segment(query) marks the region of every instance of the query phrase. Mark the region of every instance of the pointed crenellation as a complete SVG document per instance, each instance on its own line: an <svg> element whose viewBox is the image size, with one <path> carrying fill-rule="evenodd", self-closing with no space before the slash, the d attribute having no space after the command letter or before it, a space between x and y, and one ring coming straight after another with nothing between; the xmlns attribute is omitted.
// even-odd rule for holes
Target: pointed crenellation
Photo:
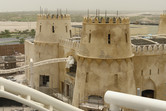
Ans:
<svg viewBox="0 0 166 111"><path fill-rule="evenodd" d="M161 44L163 45L159 44L161 45L151 45L139 46L133 45L132 48L133 53L137 56L138 55L153 55L166 54L166 44Z"/></svg>
<svg viewBox="0 0 166 111"><path fill-rule="evenodd" d="M39 14L38 16L38 20L45 20L49 19L47 20L56 19L63 19L61 20L66 19L64 20L68 19L72 19L70 17L70 15L66 14L56 14L58 15L51 14L53 15L47 14L48 15L43 14Z"/></svg>
<svg viewBox="0 0 166 111"><path fill-rule="evenodd" d="M108 18L100 17L102 18L94 17L96 18L85 17L83 21L83 23L90 24L130 24L130 22L129 18L121 18L123 17L112 18L106 17Z"/></svg>
<svg viewBox="0 0 166 111"><path fill-rule="evenodd" d="M166 14L162 14L161 13L160 18L166 18Z"/></svg>

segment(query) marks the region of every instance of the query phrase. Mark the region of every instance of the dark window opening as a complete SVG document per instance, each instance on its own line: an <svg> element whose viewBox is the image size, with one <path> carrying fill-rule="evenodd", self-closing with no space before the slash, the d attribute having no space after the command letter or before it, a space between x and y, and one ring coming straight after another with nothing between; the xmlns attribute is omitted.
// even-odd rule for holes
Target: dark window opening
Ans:
<svg viewBox="0 0 166 111"><path fill-rule="evenodd" d="M66 32L68 32L68 28L69 27L65 26Z"/></svg>
<svg viewBox="0 0 166 111"><path fill-rule="evenodd" d="M141 70L141 76L143 76L143 70Z"/></svg>
<svg viewBox="0 0 166 111"><path fill-rule="evenodd" d="M66 86L66 96L70 96L70 87L67 83Z"/></svg>
<svg viewBox="0 0 166 111"><path fill-rule="evenodd" d="M75 77L76 72L77 68L77 63L76 62L67 70L67 74L71 75L71 76Z"/></svg>
<svg viewBox="0 0 166 111"><path fill-rule="evenodd" d="M40 76L40 86L49 87L49 76L41 75Z"/></svg>
<svg viewBox="0 0 166 111"><path fill-rule="evenodd" d="M52 26L52 32L55 33L55 28L56 27Z"/></svg>
<svg viewBox="0 0 166 111"><path fill-rule="evenodd" d="M72 31L70 29L70 39L72 36Z"/></svg>
<svg viewBox="0 0 166 111"><path fill-rule="evenodd" d="M61 82L61 84L62 94L64 94L64 82Z"/></svg>
<svg viewBox="0 0 166 111"><path fill-rule="evenodd" d="M91 33L89 33L89 44L91 41Z"/></svg>
<svg viewBox="0 0 166 111"><path fill-rule="evenodd" d="M23 104L16 101L12 100L6 98L0 97L0 107L9 107L13 106L11 107L16 106L23 106Z"/></svg>
<svg viewBox="0 0 166 111"><path fill-rule="evenodd" d="M142 95L143 97L154 98L154 90L144 90L143 92L142 90Z"/></svg>
<svg viewBox="0 0 166 111"><path fill-rule="evenodd" d="M111 44L110 36L112 35L108 34L108 44Z"/></svg>
<svg viewBox="0 0 166 111"><path fill-rule="evenodd" d="M129 34L125 33L126 41L127 44L128 42L128 35Z"/></svg>
<svg viewBox="0 0 166 111"><path fill-rule="evenodd" d="M100 96L94 95L92 95L88 97L88 101L89 103L98 104L103 104L103 98Z"/></svg>
<svg viewBox="0 0 166 111"><path fill-rule="evenodd" d="M158 75L160 72L158 68L158 70Z"/></svg>
<svg viewBox="0 0 166 111"><path fill-rule="evenodd" d="M86 84L88 81L88 71L86 74Z"/></svg>
<svg viewBox="0 0 166 111"><path fill-rule="evenodd" d="M40 24L40 33L41 31L42 26Z"/></svg>
<svg viewBox="0 0 166 111"><path fill-rule="evenodd" d="M114 83L117 88L118 86L118 74L115 74L114 77Z"/></svg>
<svg viewBox="0 0 166 111"><path fill-rule="evenodd" d="M149 73L151 76L151 70L150 68Z"/></svg>

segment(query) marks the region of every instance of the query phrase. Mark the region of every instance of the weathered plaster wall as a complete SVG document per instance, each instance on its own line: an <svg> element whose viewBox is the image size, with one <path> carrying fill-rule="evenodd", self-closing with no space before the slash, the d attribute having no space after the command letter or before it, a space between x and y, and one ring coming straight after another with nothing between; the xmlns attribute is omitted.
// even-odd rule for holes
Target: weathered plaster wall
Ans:
<svg viewBox="0 0 166 111"><path fill-rule="evenodd" d="M154 90L155 90L155 98L163 100L166 100L166 86L165 82L166 78L165 73L166 75L166 56L164 55L152 55L150 56L134 56L133 60L134 66L134 71L136 87L141 89L141 91L149 89Z"/></svg>
<svg viewBox="0 0 166 111"><path fill-rule="evenodd" d="M24 46L25 44L25 64L28 65L30 64L30 59L32 58L35 63L35 60L34 55L35 57L34 52L34 48L35 48L33 43L29 41L25 41ZM26 77L27 81L30 81L30 77L29 70L25 70Z"/></svg>
<svg viewBox="0 0 166 111"><path fill-rule="evenodd" d="M108 90L118 91L127 93L136 94L135 83L134 77L133 74L133 66L132 59L111 60L104 60L94 59L90 59L79 57L78 61L78 65L76 79L75 83L76 81L74 92L73 105L78 106L80 100L87 100L89 95L97 95L103 97L105 92Z"/></svg>

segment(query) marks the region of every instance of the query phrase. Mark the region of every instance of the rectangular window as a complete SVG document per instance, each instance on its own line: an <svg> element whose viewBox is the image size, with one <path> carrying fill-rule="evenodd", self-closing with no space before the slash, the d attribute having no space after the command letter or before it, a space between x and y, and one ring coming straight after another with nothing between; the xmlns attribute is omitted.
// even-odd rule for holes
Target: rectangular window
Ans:
<svg viewBox="0 0 166 111"><path fill-rule="evenodd" d="M160 72L158 68L158 70L158 75Z"/></svg>
<svg viewBox="0 0 166 111"><path fill-rule="evenodd" d="M41 75L40 76L40 86L49 87L49 76Z"/></svg>
<svg viewBox="0 0 166 111"><path fill-rule="evenodd" d="M66 86L66 96L70 96L70 87L67 83Z"/></svg>
<svg viewBox="0 0 166 111"><path fill-rule="evenodd" d="M72 33L70 29L70 38L72 38Z"/></svg>
<svg viewBox="0 0 166 111"><path fill-rule="evenodd" d="M66 32L68 32L68 28L69 27L65 26L66 30Z"/></svg>
<svg viewBox="0 0 166 111"><path fill-rule="evenodd" d="M64 82L61 82L61 86L62 94L64 94Z"/></svg>
<svg viewBox="0 0 166 111"><path fill-rule="evenodd" d="M141 70L141 76L143 76L143 70Z"/></svg>
<svg viewBox="0 0 166 111"><path fill-rule="evenodd" d="M111 44L110 36L112 35L108 34L108 44Z"/></svg>
<svg viewBox="0 0 166 111"><path fill-rule="evenodd" d="M53 25L52 27L52 31L54 34L55 30L55 27Z"/></svg>
<svg viewBox="0 0 166 111"><path fill-rule="evenodd" d="M41 31L42 26L40 24L40 33Z"/></svg>
<svg viewBox="0 0 166 111"><path fill-rule="evenodd" d="M86 84L88 81L88 71L86 74Z"/></svg>
<svg viewBox="0 0 166 111"><path fill-rule="evenodd" d="M126 44L128 41L128 34L126 33L125 35L126 39Z"/></svg>
<svg viewBox="0 0 166 111"><path fill-rule="evenodd" d="M91 33L89 33L89 44L91 41Z"/></svg>

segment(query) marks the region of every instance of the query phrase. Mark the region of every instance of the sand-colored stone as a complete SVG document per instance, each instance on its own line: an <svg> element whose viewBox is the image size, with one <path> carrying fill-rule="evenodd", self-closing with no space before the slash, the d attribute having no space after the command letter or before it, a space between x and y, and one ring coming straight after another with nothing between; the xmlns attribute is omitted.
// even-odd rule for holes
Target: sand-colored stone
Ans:
<svg viewBox="0 0 166 111"><path fill-rule="evenodd" d="M104 97L104 93L108 90L110 90L132 94L137 95L137 88L140 88L141 92L147 90L154 90L154 97L158 99L166 100L165 91L166 91L166 87L165 83L166 79L165 72L166 74L166 45L162 44L148 45L145 46L141 45L136 46L132 44L130 38L129 19L125 18L111 19L107 20L103 19L99 20L98 18L84 18L83 23L82 35L80 43L69 40L71 36L70 30L71 28L71 22L70 17L60 16L57 17L53 16L40 15L38 18L36 31L37 31L34 43L26 42L25 46L26 64L29 64L29 59L33 58L35 62L48 59L55 58L61 58L71 56L73 56L77 64L76 77L71 76L67 73L69 69L65 67L65 63L57 63L41 66L34 69L34 85L36 89L40 88L39 82L40 82L39 75L49 75L50 77L49 88L55 88L59 89L59 92L62 93L72 99L72 105L79 107L80 103L86 102L91 95L96 96ZM165 32L162 31L165 27L166 22L165 19L161 18L160 26L159 32L163 32L158 34L166 34ZM26 76L30 81L30 76L28 70ZM70 94L68 95L67 89L67 85L69 85ZM53 24L55 28L55 33L52 32L52 28ZM68 29L66 32L66 25ZM110 36L110 42L108 41ZM61 86L63 82L64 86Z"/></svg>

